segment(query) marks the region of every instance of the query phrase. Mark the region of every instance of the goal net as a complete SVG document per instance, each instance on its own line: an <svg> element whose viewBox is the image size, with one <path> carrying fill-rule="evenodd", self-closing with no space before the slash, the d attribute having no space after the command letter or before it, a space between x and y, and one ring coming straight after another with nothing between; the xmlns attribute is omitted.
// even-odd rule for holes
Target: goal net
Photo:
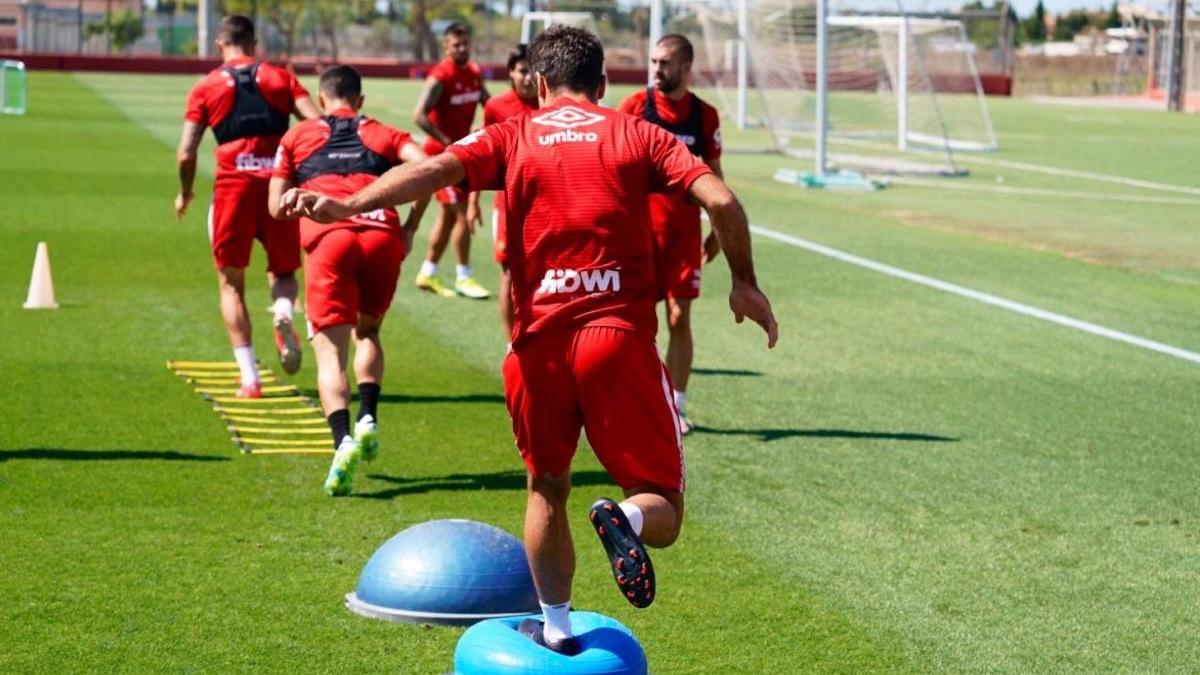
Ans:
<svg viewBox="0 0 1200 675"><path fill-rule="evenodd" d="M25 114L27 106L27 80L24 62L3 59L0 63L0 114L14 114L21 115Z"/></svg>
<svg viewBox="0 0 1200 675"><path fill-rule="evenodd" d="M828 7L826 39L827 123L824 135L832 163L887 174L931 170L941 173L958 172L953 156L958 151L991 149L997 147L974 59L975 50L960 21L941 18L917 18L898 13L863 13L848 0L833 0ZM818 133L816 88L818 61L816 0L662 0L663 32L686 34L697 49L692 81L703 97L706 93L728 118L747 131L728 135L731 149L773 149L796 155L812 155ZM744 74L739 78L739 59L744 61Z"/></svg>

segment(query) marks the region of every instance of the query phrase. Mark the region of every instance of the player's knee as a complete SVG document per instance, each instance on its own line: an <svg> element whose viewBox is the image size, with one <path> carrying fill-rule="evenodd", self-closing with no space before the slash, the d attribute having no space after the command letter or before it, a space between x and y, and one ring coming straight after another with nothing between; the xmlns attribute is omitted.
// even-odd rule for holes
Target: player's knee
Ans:
<svg viewBox="0 0 1200 675"><path fill-rule="evenodd" d="M571 490L570 473L568 469L557 477L549 473L535 474L530 474L528 478L528 487L529 491L541 497L551 504L565 504Z"/></svg>

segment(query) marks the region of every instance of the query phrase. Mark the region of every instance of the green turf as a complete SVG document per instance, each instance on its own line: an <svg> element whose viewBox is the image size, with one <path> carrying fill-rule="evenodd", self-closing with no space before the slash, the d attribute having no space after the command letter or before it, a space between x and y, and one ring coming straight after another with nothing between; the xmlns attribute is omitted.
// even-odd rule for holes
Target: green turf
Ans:
<svg viewBox="0 0 1200 675"><path fill-rule="evenodd" d="M678 546L657 554L661 593L653 609L636 613L618 597L582 516L587 502L614 490L586 452L577 463L578 605L612 615L631 626L646 645L653 672L936 671L1187 671L1200 661L1197 583L1200 366L987 307L765 240L755 241L759 275L775 303L785 337L771 354L753 328L733 326L723 305L728 279L719 265L708 273L695 317L699 347L689 407L701 431L688 439L689 518ZM438 300L411 290L411 260L384 331L390 364L382 409L384 453L356 485L356 497L333 501L321 493L325 457L240 457L213 413L163 366L167 358L227 358L204 231L207 178L185 223L172 218L174 140L189 78L33 73L29 116L0 117L0 354L6 424L0 424L0 671L332 671L447 672L459 630L392 625L358 618L340 606L372 549L404 526L438 517L474 517L519 533L524 488L496 373L504 347L492 304ZM1190 349L1200 351L1200 246L1191 206L958 192L898 185L870 196L802 192L770 181L777 157L729 155L725 168L755 222L916 271ZM1141 112L1088 111L994 101L1001 158L1183 185L1198 185L1196 119ZM35 243L49 241L60 311L21 310ZM1136 197L1168 193L1004 170L1005 184ZM368 111L406 127L412 84L370 81ZM997 170L980 165L964 183L995 186ZM496 278L481 241L474 250L482 280ZM268 303L257 274L250 289L257 307ZM315 386L310 353L298 385ZM270 355L269 335L258 334L259 353Z"/></svg>

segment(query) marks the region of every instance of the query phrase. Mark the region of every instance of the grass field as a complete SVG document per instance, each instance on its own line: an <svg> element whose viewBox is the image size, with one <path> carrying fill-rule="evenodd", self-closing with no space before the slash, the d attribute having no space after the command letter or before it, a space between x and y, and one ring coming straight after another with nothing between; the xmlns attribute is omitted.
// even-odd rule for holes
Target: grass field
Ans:
<svg viewBox="0 0 1200 675"><path fill-rule="evenodd" d="M617 617L639 634L654 672L1185 672L1200 664L1200 491L1200 366L925 288L770 240L756 239L757 273L776 306L784 338L769 354L757 329L733 324L723 303L729 279L721 264L708 273L696 312L698 370L688 399L699 431L688 439L689 511L681 542L656 556L661 593L653 608L637 613L618 596L583 517L588 502L616 491L586 450L576 461L579 566L574 604ZM5 419L0 433L0 672L280 671L446 673L460 632L362 620L341 607L367 557L392 533L428 519L467 516L519 533L524 494L497 371L504 348L493 304L440 300L415 292L410 259L384 332L389 364L383 400L382 457L361 476L353 498L330 500L320 491L327 457L239 456L215 414L163 366L166 358L228 359L204 228L207 176L185 223L173 221L174 145L189 78L33 73L28 116L0 118L0 401ZM971 177L855 195L798 191L770 180L776 167L802 165L771 156L728 155L724 167L755 223L899 267L1194 351L1200 351L1200 194L1013 168L1032 164L1194 188L1200 184L1200 118L1148 112L1052 108L1011 99L990 101L1002 149L982 160L966 160ZM60 311L21 310L37 241L49 242ZM367 112L405 127L416 88L411 83L370 81ZM476 243L475 258L482 279L495 280L485 241ZM316 378L310 353L296 383L311 391ZM267 307L265 284L256 273L250 291L256 307ZM272 355L270 335L259 330L259 355Z"/></svg>

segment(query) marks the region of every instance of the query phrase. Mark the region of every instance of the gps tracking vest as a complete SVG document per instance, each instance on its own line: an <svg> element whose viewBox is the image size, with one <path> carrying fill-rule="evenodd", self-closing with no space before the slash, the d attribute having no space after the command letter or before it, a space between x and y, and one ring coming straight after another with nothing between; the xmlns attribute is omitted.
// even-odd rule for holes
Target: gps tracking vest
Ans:
<svg viewBox="0 0 1200 675"><path fill-rule="evenodd" d="M242 138L262 136L282 136L288 130L289 114L271 107L262 94L257 83L258 62L254 62L250 68L232 68L226 65L221 69L234 80L234 104L230 114L212 128L219 145Z"/></svg>
<svg viewBox="0 0 1200 675"><path fill-rule="evenodd" d="M341 175L362 174L381 175L392 168L392 163L366 146L359 137L358 128L364 118L361 116L349 117L327 116L322 119L331 129L329 137L320 149L301 162L297 172L297 180L301 185L320 176L331 174Z"/></svg>
<svg viewBox="0 0 1200 675"><path fill-rule="evenodd" d="M686 145L688 149L693 155L702 156L706 148L707 140L704 136L701 105L700 101L694 93L689 93L691 100L691 112L688 118L680 123L672 124L667 124L658 114L655 103L654 88L647 88L647 93L642 116L645 120L661 127L673 134Z"/></svg>

